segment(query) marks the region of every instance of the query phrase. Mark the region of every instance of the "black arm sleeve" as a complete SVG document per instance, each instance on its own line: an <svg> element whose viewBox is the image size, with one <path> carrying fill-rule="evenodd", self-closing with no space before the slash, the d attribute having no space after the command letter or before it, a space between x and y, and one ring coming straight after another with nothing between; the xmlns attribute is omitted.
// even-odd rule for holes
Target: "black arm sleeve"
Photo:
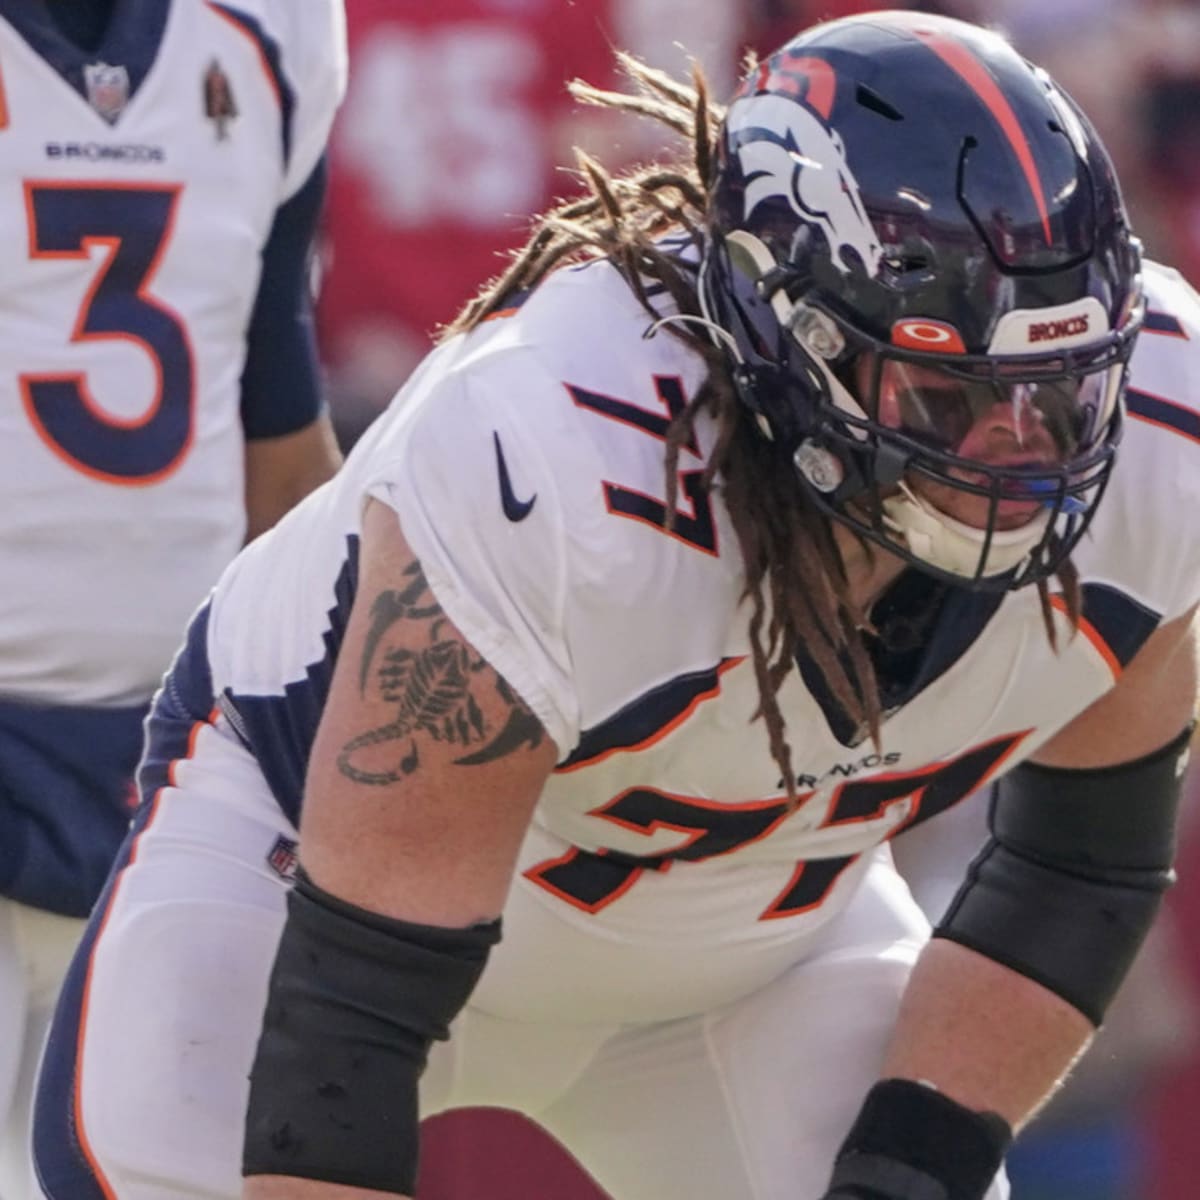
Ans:
<svg viewBox="0 0 1200 1200"><path fill-rule="evenodd" d="M431 1042L447 1038L449 1025L469 997L500 934L499 921L458 929L407 923L366 911L324 892L301 871L288 900L288 912L272 972L260 1039L251 1073L243 1153L243 1173L292 1176L412 1196L418 1159L418 1083Z"/></svg>
<svg viewBox="0 0 1200 1200"><path fill-rule="evenodd" d="M260 283L247 334L247 356L241 382L241 419L247 440L275 437L300 430L315 420L321 410L320 375L315 336L310 272L313 242L326 194L328 169L323 157L298 192L279 208L263 253Z"/></svg>
<svg viewBox="0 0 1200 1200"><path fill-rule="evenodd" d="M1023 763L1001 780L994 791L990 819L992 835L934 934L958 942L1023 974L1060 995L1098 1026L1144 938L1173 879L1176 816L1191 727L1158 751L1134 762L1097 770L1064 770Z"/></svg>

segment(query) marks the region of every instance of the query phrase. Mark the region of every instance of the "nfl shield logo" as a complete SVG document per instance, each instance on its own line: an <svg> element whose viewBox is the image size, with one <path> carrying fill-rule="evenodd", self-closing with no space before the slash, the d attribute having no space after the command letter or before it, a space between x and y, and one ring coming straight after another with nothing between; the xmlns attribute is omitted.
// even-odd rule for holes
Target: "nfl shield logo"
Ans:
<svg viewBox="0 0 1200 1200"><path fill-rule="evenodd" d="M266 857L268 864L281 878L289 880L294 878L298 866L297 845L295 841L280 834Z"/></svg>
<svg viewBox="0 0 1200 1200"><path fill-rule="evenodd" d="M129 97L129 76L125 66L112 66L101 62L84 66L84 76L89 102L96 112L111 124L115 122L124 110Z"/></svg>

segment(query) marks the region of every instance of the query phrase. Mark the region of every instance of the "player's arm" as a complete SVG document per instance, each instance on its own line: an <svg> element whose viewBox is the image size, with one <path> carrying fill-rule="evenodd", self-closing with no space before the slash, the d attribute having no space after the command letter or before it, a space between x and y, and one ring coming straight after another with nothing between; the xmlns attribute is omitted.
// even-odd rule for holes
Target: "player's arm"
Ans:
<svg viewBox="0 0 1200 1200"><path fill-rule="evenodd" d="M467 998L499 933L499 918L533 807L556 758L556 747L529 709L445 617L390 508L371 501L364 516L358 589L309 765L300 852L303 876L293 893L273 974L252 1081L245 1146L246 1200L359 1200L372 1195L411 1195L417 1138L417 1082L431 1041L440 1037Z"/></svg>
<svg viewBox="0 0 1200 1200"><path fill-rule="evenodd" d="M241 416L245 437L245 497L248 541L271 526L291 507L335 472L342 461L327 411L322 402L311 293L312 246L325 195L327 170L323 158L300 189L278 209L272 230L263 249L260 282L248 330L246 360L241 383Z"/></svg>
<svg viewBox="0 0 1200 1200"><path fill-rule="evenodd" d="M1116 686L1045 745L1034 762L1001 779L993 809L990 841L920 959L904 998L881 1082L871 1091L839 1156L828 1197L840 1200L912 1200L939 1179L947 1200L979 1200L1012 1137L1048 1097L1089 1041L1144 937L1171 878L1176 810L1197 688L1195 633L1191 613L1152 634Z"/></svg>
<svg viewBox="0 0 1200 1200"><path fill-rule="evenodd" d="M341 465L342 457L328 413L321 413L302 429L270 438L248 440L245 447L246 481L247 542L271 527L299 501L335 474Z"/></svg>

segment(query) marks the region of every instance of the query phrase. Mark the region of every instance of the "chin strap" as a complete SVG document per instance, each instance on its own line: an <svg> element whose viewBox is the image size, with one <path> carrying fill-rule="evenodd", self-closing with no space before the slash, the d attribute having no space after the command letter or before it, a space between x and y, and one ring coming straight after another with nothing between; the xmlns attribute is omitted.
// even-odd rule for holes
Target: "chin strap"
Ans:
<svg viewBox="0 0 1200 1200"><path fill-rule="evenodd" d="M883 501L886 523L892 532L903 538L910 552L936 568L967 578L990 577L1008 572L1019 566L1043 537L1050 518L1049 511L1044 511L1019 528L1011 530L997 530L992 533L982 568L980 564L987 536L985 531L956 520L932 506L901 480L898 492Z"/></svg>

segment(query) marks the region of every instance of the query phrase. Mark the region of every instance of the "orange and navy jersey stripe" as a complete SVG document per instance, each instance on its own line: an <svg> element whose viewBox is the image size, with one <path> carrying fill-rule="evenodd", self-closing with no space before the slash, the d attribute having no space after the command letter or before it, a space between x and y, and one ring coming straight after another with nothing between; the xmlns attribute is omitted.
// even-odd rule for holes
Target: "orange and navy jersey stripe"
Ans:
<svg viewBox="0 0 1200 1200"><path fill-rule="evenodd" d="M1082 586L1082 607L1079 631L1093 646L1107 664L1116 680L1162 621L1162 615L1114 587L1092 582ZM1053 595L1051 605L1060 612L1066 612L1066 605L1061 595Z"/></svg>
<svg viewBox="0 0 1200 1200"><path fill-rule="evenodd" d="M1174 337L1188 341L1188 334L1182 323L1175 317L1166 312L1150 310L1146 313L1142 329L1143 333Z"/></svg>
<svg viewBox="0 0 1200 1200"><path fill-rule="evenodd" d="M279 102L282 120L283 158L285 165L290 162L294 132L296 105L296 95L283 69L280 45L266 31L256 18L232 6L212 0L206 0L208 8L225 20L250 40L259 55L265 76Z"/></svg>
<svg viewBox="0 0 1200 1200"><path fill-rule="evenodd" d="M1200 443L1200 414L1191 408L1140 389L1129 388L1126 393L1126 405L1129 416L1144 422L1169 430Z"/></svg>
<svg viewBox="0 0 1200 1200"><path fill-rule="evenodd" d="M717 696L721 689L721 676L744 660L744 656L724 657L717 665L676 677L637 697L608 719L582 733L576 749L555 769L559 772L567 772L597 763L615 753L642 750L659 741L689 718L700 704Z"/></svg>

